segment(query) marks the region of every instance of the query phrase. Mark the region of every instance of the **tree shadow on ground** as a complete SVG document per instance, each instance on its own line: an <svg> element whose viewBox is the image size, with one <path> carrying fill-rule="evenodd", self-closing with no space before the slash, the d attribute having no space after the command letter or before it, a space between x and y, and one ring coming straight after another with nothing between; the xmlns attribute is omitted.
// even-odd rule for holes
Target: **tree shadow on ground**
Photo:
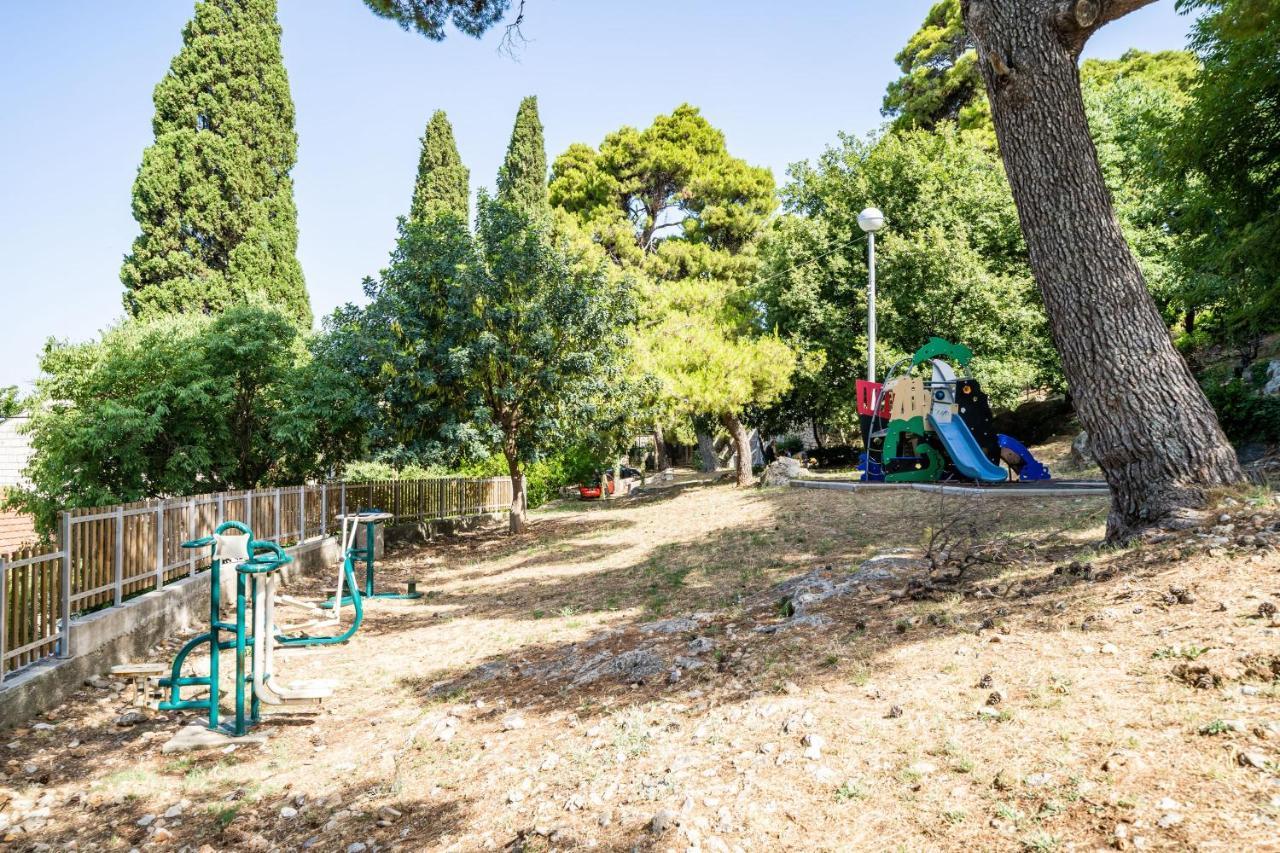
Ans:
<svg viewBox="0 0 1280 853"><path fill-rule="evenodd" d="M468 799L454 795L432 798L427 791L401 791L394 778L370 778L336 783L325 775L256 779L239 776L236 768L258 762L259 746L246 745L230 754L217 750L176 755L155 771L141 761L104 776L98 789L60 796L46 821L18 833L7 849L23 851L75 849L203 849L202 844L219 851L299 849L342 850L359 841L369 848L398 844L400 849L427 849L445 842L475 819ZM81 732L90 738L75 751L86 767L101 768L108 759L119 765L122 755L132 751L115 739L93 739L91 732ZM80 767L54 770L42 790L83 789L86 775ZM277 714L255 729L276 738L282 734L282 721ZM160 718L130 731L129 739L165 727L166 720Z"/></svg>
<svg viewBox="0 0 1280 853"><path fill-rule="evenodd" d="M851 500L837 519L805 513L805 502L793 491L761 491L747 504L762 511L700 540L660 544L644 552L643 558L595 571L502 585L501 604L491 596L477 603L466 590L441 597L440 603L465 609L470 618L529 618L525 600L576 601L580 612L602 611L626 613L595 636L571 642L534 642L482 660L478 666L434 671L405 678L400 683L427 703L464 698L498 709L515 705L536 713L597 713L619 701L640 702L679 697L692 689L718 691L726 702L811 676L825 678L829 659L854 657L868 667L897 647L960 631L998 636L1011 625L1060 620L1072 588L1090 575L1055 572L1055 562L1089 547L1089 539L1069 540L1067 533L1099 524L1106 514L1105 500L1091 500L1063 527L1059 506L1010 498L942 502L913 492L884 495L878 500ZM817 624L793 623L784 618L786 603L775 584L808 572L835 582L852 580L852 591L813 608ZM932 572L926 563L905 564L884 577L849 572L874 553L920 545L922 530L934 538L930 549L973 552L962 573L955 562ZM662 665L637 678L628 673L592 677L591 662L636 652L651 653ZM776 661L799 657L811 665L777 667ZM691 650L694 639L714 650L697 657ZM673 631L653 626L675 616ZM691 622L688 615L710 610Z"/></svg>

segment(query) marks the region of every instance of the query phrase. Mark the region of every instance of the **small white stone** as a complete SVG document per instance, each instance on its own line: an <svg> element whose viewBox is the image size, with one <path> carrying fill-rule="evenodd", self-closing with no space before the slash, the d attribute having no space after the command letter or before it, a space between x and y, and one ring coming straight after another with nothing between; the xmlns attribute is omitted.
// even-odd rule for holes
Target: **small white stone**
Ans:
<svg viewBox="0 0 1280 853"><path fill-rule="evenodd" d="M295 807L287 806L280 810L280 816L284 819L293 819L298 815L298 811Z"/></svg>
<svg viewBox="0 0 1280 853"><path fill-rule="evenodd" d="M1114 655L1118 653L1119 649L1112 643L1105 643L1100 650L1101 654L1108 655Z"/></svg>
<svg viewBox="0 0 1280 853"><path fill-rule="evenodd" d="M149 827L156 819L156 815L152 814L147 814L137 820L136 825L143 827Z"/></svg>

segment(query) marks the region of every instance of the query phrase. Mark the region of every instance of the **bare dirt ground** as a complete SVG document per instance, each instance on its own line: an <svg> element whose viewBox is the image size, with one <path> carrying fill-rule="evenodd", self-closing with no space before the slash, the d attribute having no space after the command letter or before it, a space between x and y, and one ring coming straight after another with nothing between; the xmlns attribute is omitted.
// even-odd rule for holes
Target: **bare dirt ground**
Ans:
<svg viewBox="0 0 1280 853"><path fill-rule="evenodd" d="M849 493L793 489L749 490L684 477L673 486L602 504L565 503L534 514L530 533L474 532L403 550L381 563L385 584L415 578L428 595L418 602L372 601L365 627L345 646L287 655L279 664L281 679L335 678L343 687L318 710L267 717L267 745L166 756L159 747L188 716L151 712L136 726L119 725L129 694L87 686L73 701L5 737L0 819L10 849L149 850L907 850L1280 850L1280 548L1280 504L1267 492L1233 495L1195 525L1119 551L1098 549L1106 507L1100 498L947 498L913 492Z"/></svg>

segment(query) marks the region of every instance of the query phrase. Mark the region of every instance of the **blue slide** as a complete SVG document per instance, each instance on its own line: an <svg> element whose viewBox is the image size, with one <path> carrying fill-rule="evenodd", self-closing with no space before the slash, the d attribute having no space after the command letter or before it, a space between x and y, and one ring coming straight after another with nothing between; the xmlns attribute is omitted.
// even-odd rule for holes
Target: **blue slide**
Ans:
<svg viewBox="0 0 1280 853"><path fill-rule="evenodd" d="M1007 472L1000 465L993 463L985 456L965 423L958 417L952 417L949 422L939 422L930 414L929 423L942 441L947 453L955 467L965 476L977 481L994 483L1008 480Z"/></svg>

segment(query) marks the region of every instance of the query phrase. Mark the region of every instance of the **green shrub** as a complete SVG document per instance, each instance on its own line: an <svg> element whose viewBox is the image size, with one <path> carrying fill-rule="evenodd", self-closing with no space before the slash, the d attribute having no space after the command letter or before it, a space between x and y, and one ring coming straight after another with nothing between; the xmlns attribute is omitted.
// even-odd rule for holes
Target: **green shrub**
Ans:
<svg viewBox="0 0 1280 853"><path fill-rule="evenodd" d="M235 305L218 316L186 315L127 321L106 331L99 340L76 344L50 341L42 354L28 429L34 452L24 473L33 485L10 493L7 503L35 516L39 529L49 532L60 509L121 503L165 495L186 495L275 484L293 484L324 476L360 452L365 426L351 405L356 393L342 368L312 357L306 337L289 316L263 303Z"/></svg>
<svg viewBox="0 0 1280 853"><path fill-rule="evenodd" d="M1280 398L1258 396L1239 378L1224 384L1212 384L1205 387L1206 396L1216 411L1222 428L1230 440L1237 443L1254 441L1265 442L1280 442Z"/></svg>
<svg viewBox="0 0 1280 853"><path fill-rule="evenodd" d="M562 486L593 481L597 478L599 471L609 466L610 462L599 458L583 447L573 446L558 453L524 465L528 503L530 508L535 508L554 498ZM456 473L461 476L478 477L507 476L509 472L505 459L500 455L495 455L464 466Z"/></svg>

